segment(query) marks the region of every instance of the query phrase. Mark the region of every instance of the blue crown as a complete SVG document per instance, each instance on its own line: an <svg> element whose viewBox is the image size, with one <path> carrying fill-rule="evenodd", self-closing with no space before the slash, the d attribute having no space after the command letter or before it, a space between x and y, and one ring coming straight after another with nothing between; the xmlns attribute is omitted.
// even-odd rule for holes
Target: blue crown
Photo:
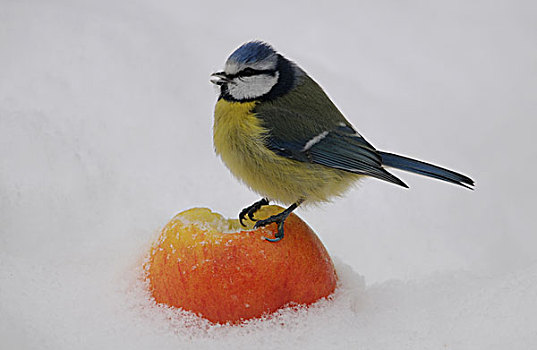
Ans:
<svg viewBox="0 0 537 350"><path fill-rule="evenodd" d="M228 60L232 60L241 63L250 63L263 60L277 52L268 44L264 42L258 41L253 41L244 44L237 49L229 56Z"/></svg>

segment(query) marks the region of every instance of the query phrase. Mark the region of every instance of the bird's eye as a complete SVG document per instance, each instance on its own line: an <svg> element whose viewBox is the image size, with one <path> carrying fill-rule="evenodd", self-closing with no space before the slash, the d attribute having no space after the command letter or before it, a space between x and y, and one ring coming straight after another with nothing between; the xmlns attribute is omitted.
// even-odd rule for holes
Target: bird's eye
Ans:
<svg viewBox="0 0 537 350"><path fill-rule="evenodd" d="M257 71L249 67L244 69L237 75L242 76L251 76L259 73Z"/></svg>
<svg viewBox="0 0 537 350"><path fill-rule="evenodd" d="M274 76L276 72L274 69L260 70L255 69L248 67L242 70L233 76L239 77L239 78L257 75L260 75L264 74Z"/></svg>

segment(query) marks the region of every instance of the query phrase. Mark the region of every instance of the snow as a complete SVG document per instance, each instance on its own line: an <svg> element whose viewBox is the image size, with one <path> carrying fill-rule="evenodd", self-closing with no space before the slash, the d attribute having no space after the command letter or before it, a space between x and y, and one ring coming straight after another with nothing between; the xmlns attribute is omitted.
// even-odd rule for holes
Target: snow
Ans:
<svg viewBox="0 0 537 350"><path fill-rule="evenodd" d="M241 349L309 348L314 349L528 349L537 347L537 242L533 176L537 169L535 145L537 26L533 18L537 7L532 1L464 1L436 2L382 0L374 2L270 2L259 8L247 2L106 1L0 1L0 349ZM201 205L230 217L259 198L232 177L212 151L212 115L216 94L209 81L210 74L221 69L228 55L243 42L253 39L265 39L307 71L321 84L360 133L377 148L416 157L466 173L476 180L475 192L409 174L398 173L411 187L408 191L371 179L332 204L297 211L316 230L335 260L341 281L334 297L307 309L286 309L269 319L252 321L240 327L212 326L190 314L153 305L139 276L144 257L160 229L178 212Z"/></svg>

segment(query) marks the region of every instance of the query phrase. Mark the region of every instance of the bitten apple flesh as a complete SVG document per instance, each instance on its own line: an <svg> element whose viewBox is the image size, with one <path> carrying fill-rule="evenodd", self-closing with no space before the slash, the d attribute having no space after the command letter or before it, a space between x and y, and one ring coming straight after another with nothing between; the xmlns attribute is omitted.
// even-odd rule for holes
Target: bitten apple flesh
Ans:
<svg viewBox="0 0 537 350"><path fill-rule="evenodd" d="M304 221L292 213L285 222L285 238L276 243L267 242L263 237L273 237L277 230L276 224L253 230L251 221L247 223L250 229L243 228L237 220L227 219L205 208L194 208L178 214L166 225L151 250L145 267L151 293L157 302L191 311L215 323L235 323L269 314L288 304L310 304L331 294L336 286L337 277L332 260L320 240ZM256 212L255 219L263 219L283 211L279 206L267 206Z"/></svg>

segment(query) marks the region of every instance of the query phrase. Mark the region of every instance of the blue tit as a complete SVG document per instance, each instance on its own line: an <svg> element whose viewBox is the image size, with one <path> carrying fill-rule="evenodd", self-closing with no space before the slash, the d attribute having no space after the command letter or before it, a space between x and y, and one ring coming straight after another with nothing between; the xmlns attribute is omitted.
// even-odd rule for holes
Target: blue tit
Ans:
<svg viewBox="0 0 537 350"><path fill-rule="evenodd" d="M379 179L404 187L408 187L405 183L384 168L390 167L430 177L469 188L474 185L473 180L459 173L414 159L377 150L351 125L322 89L303 69L274 50L269 44L259 41L253 41L244 44L234 51L226 61L224 70L211 75L210 81L219 87L220 93L215 108L213 135L215 151L234 175L256 192L263 196L261 200L242 210L239 215L241 225L246 216L255 222L255 228L275 223L279 226L275 238L265 238L275 243L284 237L284 222L291 212L303 203L315 203L324 202L343 194L357 181L367 176ZM290 206L279 214L263 220L255 220L254 215L259 208L269 204L270 199Z"/></svg>

